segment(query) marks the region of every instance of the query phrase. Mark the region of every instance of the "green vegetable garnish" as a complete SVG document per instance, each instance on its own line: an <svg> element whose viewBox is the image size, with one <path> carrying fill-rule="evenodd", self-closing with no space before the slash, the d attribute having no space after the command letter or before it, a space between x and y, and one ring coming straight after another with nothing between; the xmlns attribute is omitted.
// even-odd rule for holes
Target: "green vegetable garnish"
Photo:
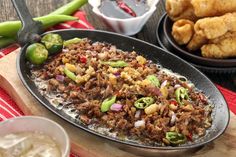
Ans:
<svg viewBox="0 0 236 157"><path fill-rule="evenodd" d="M176 89L175 94L177 102L181 105L184 105L183 100L188 100L189 98L188 94L188 90L186 88L180 87Z"/></svg>
<svg viewBox="0 0 236 157"><path fill-rule="evenodd" d="M68 40L64 41L63 45L66 46L73 44L79 43L81 40L80 38L75 38Z"/></svg>
<svg viewBox="0 0 236 157"><path fill-rule="evenodd" d="M74 81L76 81L76 75L72 72L66 68L64 68L64 72L66 75L68 77Z"/></svg>
<svg viewBox="0 0 236 157"><path fill-rule="evenodd" d="M101 111L103 112L107 112L110 108L112 105L113 104L114 104L116 100L116 96L113 96L113 97L105 99L102 103L101 106Z"/></svg>
<svg viewBox="0 0 236 157"><path fill-rule="evenodd" d="M115 68L124 67L129 66L127 65L129 64L124 61L121 60L117 61L105 61L100 63L105 64Z"/></svg>
<svg viewBox="0 0 236 157"><path fill-rule="evenodd" d="M59 34L55 34L51 33L50 34L46 34L41 40L41 41L45 46L49 52L49 54L54 54L61 51L63 47L63 42L62 38Z"/></svg>
<svg viewBox="0 0 236 157"><path fill-rule="evenodd" d="M27 47L26 52L26 59L30 61L32 63L38 65L42 64L47 60L48 56L48 52L44 45L43 45L39 43L34 43Z"/></svg>
<svg viewBox="0 0 236 157"><path fill-rule="evenodd" d="M12 37L0 37L0 48L4 48L4 47L16 42L16 39Z"/></svg>
<svg viewBox="0 0 236 157"><path fill-rule="evenodd" d="M78 20L78 18L76 17L65 15L45 15L47 16L38 17L34 18L35 21L39 21L42 22L44 30L55 25L56 24L63 22L68 21ZM7 21L5 22L1 22L0 25L0 36L4 37L8 37L12 38L17 36L17 32L19 31L22 26L21 22L19 21Z"/></svg>
<svg viewBox="0 0 236 157"><path fill-rule="evenodd" d="M145 97L141 98L136 101L135 100L134 106L139 109L144 109L154 103L154 99L151 97Z"/></svg>
<svg viewBox="0 0 236 157"><path fill-rule="evenodd" d="M154 75L148 75L146 79L150 81L152 85L156 86L157 87L161 86L160 85L160 82L156 76Z"/></svg>
<svg viewBox="0 0 236 157"><path fill-rule="evenodd" d="M185 143L187 140L186 136L185 136L182 134L175 132L166 132L166 139L172 144L176 145Z"/></svg>
<svg viewBox="0 0 236 157"><path fill-rule="evenodd" d="M72 0L72 1L57 9L48 15L71 15L81 7L89 1L87 0Z"/></svg>

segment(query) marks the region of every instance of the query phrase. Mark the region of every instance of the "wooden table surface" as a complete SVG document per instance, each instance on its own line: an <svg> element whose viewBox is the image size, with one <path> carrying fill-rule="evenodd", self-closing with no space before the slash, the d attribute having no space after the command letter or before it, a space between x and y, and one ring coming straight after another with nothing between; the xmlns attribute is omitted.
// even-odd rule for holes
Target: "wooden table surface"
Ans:
<svg viewBox="0 0 236 157"><path fill-rule="evenodd" d="M160 2L158 6L156 11L147 23L143 28L141 32L134 36L142 40L144 40L153 44L157 45L157 42L155 34L156 29L158 21L160 17L164 12L165 11L164 6L164 0L160 0ZM64 4L72 0L26 0L26 2L30 11L33 16L40 16L45 15L49 13ZM226 75L207 74L208 77L214 82L234 91L236 91L236 74ZM11 3L11 0L0 0L0 22L18 19ZM85 5L82 9L83 10L87 13L87 17L89 22L97 29L106 30L106 28L101 22L98 18L96 18L92 12L91 8L89 5Z"/></svg>

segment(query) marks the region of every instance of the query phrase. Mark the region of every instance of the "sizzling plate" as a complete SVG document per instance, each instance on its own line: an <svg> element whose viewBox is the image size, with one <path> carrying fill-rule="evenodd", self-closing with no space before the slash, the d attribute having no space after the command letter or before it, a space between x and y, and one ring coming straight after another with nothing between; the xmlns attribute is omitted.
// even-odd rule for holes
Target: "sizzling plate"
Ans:
<svg viewBox="0 0 236 157"><path fill-rule="evenodd" d="M95 135L99 136L106 139L119 146L131 147L142 152L149 152L156 153L156 151L163 151L167 152L174 151L179 151L198 147L210 142L220 136L225 130L228 124L229 120L229 110L225 100L222 95L210 80L204 75L195 68L180 58L168 52L163 50L158 47L143 41L129 37L113 33L103 31L81 30L62 30L60 31L53 31L53 33L57 33L61 35L63 39L67 40L76 37L82 38L87 37L94 41L107 42L115 45L120 49L129 51L136 50L138 53L143 55L154 62L160 64L165 68L171 69L173 71L185 76L195 84L197 88L203 91L206 95L210 97L211 101L216 105L213 111L213 124L207 135L200 141L198 141L189 145L185 145L177 147L156 147L139 144L121 140L111 137L100 134L87 128L87 126L79 123L74 119L73 119L62 111L56 108L43 96L40 93L37 89L34 83L30 78L30 73L29 68L26 63L25 56L25 51L28 45L24 46L18 56L17 61L17 70L21 80L30 93L44 106L57 115L75 126Z"/></svg>

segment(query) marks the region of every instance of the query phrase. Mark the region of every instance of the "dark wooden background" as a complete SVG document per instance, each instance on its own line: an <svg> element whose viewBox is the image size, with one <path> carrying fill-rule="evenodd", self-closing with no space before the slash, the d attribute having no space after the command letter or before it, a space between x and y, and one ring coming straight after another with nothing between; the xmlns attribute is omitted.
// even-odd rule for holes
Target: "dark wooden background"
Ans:
<svg viewBox="0 0 236 157"><path fill-rule="evenodd" d="M155 34L156 29L158 21L161 16L164 12L165 11L164 6L164 0L160 0L160 2L157 7L156 11L147 23L143 28L141 32L134 36L138 38L157 45L157 42ZM49 13L59 7L72 0L26 0L26 2L30 11L33 16L40 16L45 15ZM226 75L207 74L208 77L214 82L234 91L236 91L236 74ZM18 19L11 3L11 0L0 0L0 22ZM106 28L92 12L91 8L89 5L85 5L82 9L83 10L87 13L87 17L89 22L97 29L107 30L106 29Z"/></svg>

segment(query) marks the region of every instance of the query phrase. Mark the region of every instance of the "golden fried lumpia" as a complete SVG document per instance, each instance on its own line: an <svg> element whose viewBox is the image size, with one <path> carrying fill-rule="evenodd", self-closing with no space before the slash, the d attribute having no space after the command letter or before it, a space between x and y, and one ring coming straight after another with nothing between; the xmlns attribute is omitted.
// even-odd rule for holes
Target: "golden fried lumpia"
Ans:
<svg viewBox="0 0 236 157"><path fill-rule="evenodd" d="M201 19L196 22L194 28L196 34L206 37L208 39L213 39L221 36L228 32L231 32L236 31L236 12L234 13L228 13L222 16L216 17L210 17Z"/></svg>
<svg viewBox="0 0 236 157"><path fill-rule="evenodd" d="M188 43L187 48L189 51L195 51L199 49L205 44L209 41L203 36L199 35L195 33L192 38L190 42Z"/></svg>
<svg viewBox="0 0 236 157"><path fill-rule="evenodd" d="M175 40L179 45L183 45L188 43L191 39L194 33L194 23L192 21L184 19L182 19L177 21L173 24L172 29L172 35Z"/></svg>
<svg viewBox="0 0 236 157"><path fill-rule="evenodd" d="M191 3L194 9L194 12L197 17L217 16L223 15L223 14L231 12L235 12L236 10L236 0L191 0Z"/></svg>
<svg viewBox="0 0 236 157"><path fill-rule="evenodd" d="M166 0L166 10L169 17L174 21L176 21L180 19L188 19L192 21L196 21L196 16L194 15L194 11L192 6L190 2L192 0Z"/></svg>
<svg viewBox="0 0 236 157"><path fill-rule="evenodd" d="M236 57L236 32L229 32L225 34L225 35L213 40L210 40L209 43L211 44L207 44L203 46L202 45L201 51L203 57L212 58L216 58L221 59L231 57Z"/></svg>

